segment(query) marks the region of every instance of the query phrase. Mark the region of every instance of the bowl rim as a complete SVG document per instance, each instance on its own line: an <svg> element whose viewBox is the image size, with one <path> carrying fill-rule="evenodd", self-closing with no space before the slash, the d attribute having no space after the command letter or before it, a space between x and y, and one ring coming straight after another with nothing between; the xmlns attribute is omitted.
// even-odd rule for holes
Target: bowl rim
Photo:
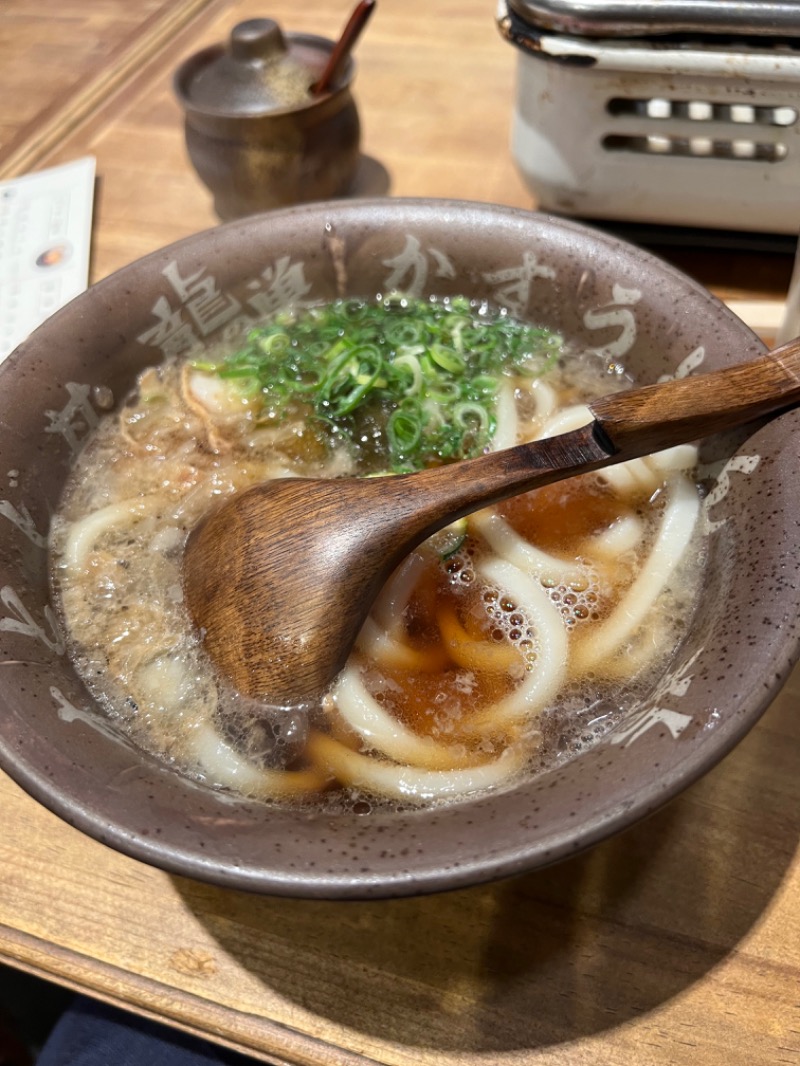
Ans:
<svg viewBox="0 0 800 1066"><path fill-rule="evenodd" d="M578 827L552 835L532 848L514 847L493 855L477 856L457 867L444 865L431 856L427 865L372 878L350 873L297 872L291 876L244 865L221 865L192 849L141 836L130 827L104 821L102 806L92 795L77 803L33 767L20 762L0 739L0 766L40 803L83 832L129 856L175 874L229 887L270 895L312 899L357 899L394 898L464 888L550 865L588 849L651 814L678 795L726 757L767 710L800 654L800 631L788 626L780 645L770 650L768 686L762 680L742 702L747 709L715 725L716 743L694 747L662 777L638 788L628 801L586 815ZM318 217L322 228L328 216L342 213L368 216L376 207L389 212L388 226L410 211L465 211L496 218L498 212L510 221L556 228L650 262L711 303L719 315L763 352L767 347L728 307L701 284L657 256L593 226L541 212L462 200L411 197L349 201L330 201L287 208L229 222L190 235L123 266L96 283L44 323L0 366L0 386L5 375L14 373L33 338L41 338L84 301L96 299L113 290L133 267L160 262L221 232L227 237L276 218ZM440 813L467 807L467 801L433 809Z"/></svg>

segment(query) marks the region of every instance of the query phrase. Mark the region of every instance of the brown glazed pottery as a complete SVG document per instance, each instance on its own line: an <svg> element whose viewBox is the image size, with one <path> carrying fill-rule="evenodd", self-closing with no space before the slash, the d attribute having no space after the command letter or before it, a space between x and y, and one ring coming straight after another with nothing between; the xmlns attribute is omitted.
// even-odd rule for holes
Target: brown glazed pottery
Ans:
<svg viewBox="0 0 800 1066"><path fill-rule="evenodd" d="M349 57L329 90L312 96L310 86L320 76L334 46L332 41L312 35L284 34L272 19L252 19L235 26L226 45L214 45L186 58L174 75L174 88L185 114L185 135L188 154L198 174L214 196L215 211L225 221L269 209L345 195L351 190L359 160L360 122L350 87L356 68Z"/></svg>
<svg viewBox="0 0 800 1066"><path fill-rule="evenodd" d="M382 200L308 205L227 224L161 250L100 282L46 322L0 368L0 447L3 481L0 523L0 766L36 798L71 823L112 847L172 872L263 893L316 898L389 897L449 889L530 870L573 855L655 811L720 760L756 722L786 677L798 652L796 572L800 538L796 484L800 412L702 443L700 475L705 489L702 516L707 536L707 559L697 613L663 676L629 705L623 720L594 747L535 779L436 809L335 816L281 809L231 797L177 776L115 733L72 669L51 603L47 556L47 531L73 457L102 413L120 403L140 370L170 353L189 353L224 338L234 340L251 322L294 300L325 300L341 294L368 296L389 290L486 298L623 363L640 383L712 370L763 353L763 346L747 327L703 288L661 261L616 239L571 222L495 206L442 201Z"/></svg>

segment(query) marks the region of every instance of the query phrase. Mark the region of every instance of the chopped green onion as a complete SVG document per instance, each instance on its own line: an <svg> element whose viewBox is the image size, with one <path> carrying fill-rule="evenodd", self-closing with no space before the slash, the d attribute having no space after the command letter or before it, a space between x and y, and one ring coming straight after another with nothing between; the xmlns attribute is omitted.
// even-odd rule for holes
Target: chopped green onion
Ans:
<svg viewBox="0 0 800 1066"><path fill-rule="evenodd" d="M408 371L410 375L410 382L404 393L407 396L412 396L418 394L422 388L423 377L419 362L417 355L407 352L396 357L392 365L395 370Z"/></svg>
<svg viewBox="0 0 800 1066"><path fill-rule="evenodd" d="M465 428L472 428L480 431L484 431L488 428L489 422L489 414L485 408L475 403L468 403L464 402L456 405L453 411L453 417L456 422Z"/></svg>
<svg viewBox="0 0 800 1066"><path fill-rule="evenodd" d="M418 412L410 409L397 408L392 414L387 423L387 434L392 452L398 456L405 456L415 449L422 435L422 421Z"/></svg>
<svg viewBox="0 0 800 1066"><path fill-rule="evenodd" d="M461 397L461 391L462 387L460 383L456 381L448 381L445 380L429 385L428 394L434 401L440 404L446 404L458 401Z"/></svg>
<svg viewBox="0 0 800 1066"><path fill-rule="evenodd" d="M505 312L492 313L486 304L459 297L423 300L392 292L374 301L349 299L318 306L281 312L270 323L252 330L241 350L220 362L194 362L194 367L229 381L241 394L262 396L263 411L253 410L257 423L302 415L327 426L338 442L357 451L367 440L375 450L375 462L396 473L479 454L489 446L496 426L495 406L502 376L544 374L558 356L562 339L548 330L514 321Z"/></svg>
<svg viewBox="0 0 800 1066"><path fill-rule="evenodd" d="M433 344L430 349L430 355L432 360L440 367L452 374L462 374L465 368L465 360L459 353L454 350L449 350L440 344Z"/></svg>
<svg viewBox="0 0 800 1066"><path fill-rule="evenodd" d="M448 525L433 535L428 542L442 560L447 560L461 548L466 539L468 528L467 520L463 517Z"/></svg>

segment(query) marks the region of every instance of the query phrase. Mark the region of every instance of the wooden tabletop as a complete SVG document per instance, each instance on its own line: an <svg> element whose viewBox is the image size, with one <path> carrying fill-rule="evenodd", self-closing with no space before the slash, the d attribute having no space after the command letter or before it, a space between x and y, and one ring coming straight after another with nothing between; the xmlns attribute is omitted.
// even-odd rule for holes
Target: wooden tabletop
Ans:
<svg viewBox="0 0 800 1066"><path fill-rule="evenodd" d="M435 897L368 904L314 903L260 898L171 876L117 854L62 823L0 774L0 959L20 968L248 1052L263 1061L309 1066L384 1064L395 1066L697 1066L800 1063L800 675L797 671L758 726L723 763L658 815L578 859L514 880ZM220 0L71 0L35 17L23 0L8 0L0 11L0 178L93 153L98 173L92 275L95 280L150 250L215 223L209 197L185 159L180 113L171 93L170 74L182 56L225 35L242 18L268 14L288 28L336 36L349 6L278 0L269 8ZM515 56L493 27L493 5L483 0L382 0L358 50L357 94L364 129L362 192L442 196L534 206L508 154ZM720 257L688 246L674 254L767 335L780 317L790 263L787 257L730 253Z"/></svg>

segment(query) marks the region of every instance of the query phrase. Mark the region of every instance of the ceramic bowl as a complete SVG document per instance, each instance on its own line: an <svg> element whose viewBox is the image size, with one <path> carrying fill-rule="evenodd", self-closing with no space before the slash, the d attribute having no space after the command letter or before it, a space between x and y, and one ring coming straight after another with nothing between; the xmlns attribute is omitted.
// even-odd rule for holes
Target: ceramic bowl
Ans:
<svg viewBox="0 0 800 1066"><path fill-rule="evenodd" d="M431 810L333 817L273 808L220 794L174 774L121 738L93 702L69 663L51 604L46 550L48 526L73 459L98 417L125 396L139 370L169 354L238 334L249 322L289 302L403 289L411 293L484 297L623 361L639 382L705 371L757 356L764 347L750 330L707 291L665 263L619 240L570 222L496 206L441 201L385 200L315 204L235 222L196 235L134 263L94 286L43 325L0 367L0 447L3 484L0 523L0 764L23 788L70 823L114 848L171 872L262 893L303 897L358 898L409 895L487 881L556 862L616 833L660 807L719 761L757 721L785 679L797 655L796 561L800 550L800 500L796 491L798 413L703 443L701 453L707 557L698 612L663 676L630 707L618 727L588 752L543 775L502 791Z"/></svg>

